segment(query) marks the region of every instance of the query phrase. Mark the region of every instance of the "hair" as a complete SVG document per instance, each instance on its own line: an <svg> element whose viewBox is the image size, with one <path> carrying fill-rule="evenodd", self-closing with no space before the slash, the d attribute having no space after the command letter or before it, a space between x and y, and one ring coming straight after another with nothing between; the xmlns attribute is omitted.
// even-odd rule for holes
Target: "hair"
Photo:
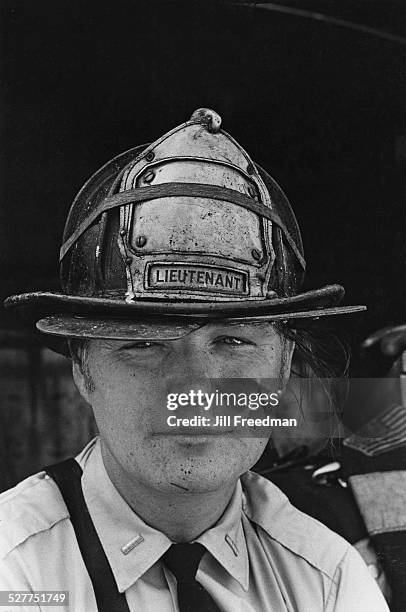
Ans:
<svg viewBox="0 0 406 612"><path fill-rule="evenodd" d="M293 373L301 377L316 376L319 378L340 378L347 377L349 368L350 358L350 349L348 343L339 338L337 334L321 326L310 326L306 328L296 328L278 325L277 328L284 337L295 342L295 350L297 370L293 370Z"/></svg>
<svg viewBox="0 0 406 612"><path fill-rule="evenodd" d="M286 338L295 342L295 349L292 362L291 374L302 381L300 396L296 397L300 413L305 417L303 406L306 397L310 397L316 383L320 385L324 392L326 403L326 413L329 417L330 432L326 437L326 445L334 446L334 438L337 433L337 427L341 421L343 407L348 391L348 377L350 358L350 351L349 344L326 326L318 322L318 324L311 324L306 327L299 326L295 328L287 325L276 324L278 331Z"/></svg>

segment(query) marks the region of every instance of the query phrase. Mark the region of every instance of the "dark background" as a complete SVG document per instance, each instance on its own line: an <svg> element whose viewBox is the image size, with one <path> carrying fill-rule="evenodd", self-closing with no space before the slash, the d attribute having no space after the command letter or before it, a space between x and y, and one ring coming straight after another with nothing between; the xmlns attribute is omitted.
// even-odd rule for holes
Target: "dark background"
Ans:
<svg viewBox="0 0 406 612"><path fill-rule="evenodd" d="M339 281L347 288L346 302L368 304L368 314L342 318L354 348L365 334L386 324L405 321L406 307L406 197L406 44L318 20L272 12L234 2L195 1L91 0L1 0L1 83L2 89L0 239L0 297L29 290L57 288L58 254L65 217L76 191L99 166L120 152L153 139L189 118L195 107L210 106L223 116L223 126L278 180L290 199L302 229L308 265L306 288ZM0 346L4 348L3 376L7 378L7 397L2 407L3 424L15 418L20 381L24 381L30 413L27 427L35 429L45 413L46 430L52 430L51 403L65 402L63 389L49 390L39 369L40 354L13 316L0 309ZM406 37L406 3L402 0L281 0L279 4L323 13ZM16 358L15 347L24 352L24 360Z"/></svg>

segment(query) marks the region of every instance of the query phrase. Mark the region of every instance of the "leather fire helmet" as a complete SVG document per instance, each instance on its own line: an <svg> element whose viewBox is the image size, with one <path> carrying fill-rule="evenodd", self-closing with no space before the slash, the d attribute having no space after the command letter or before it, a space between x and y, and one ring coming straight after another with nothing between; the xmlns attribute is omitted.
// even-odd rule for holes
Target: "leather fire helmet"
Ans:
<svg viewBox="0 0 406 612"><path fill-rule="evenodd" d="M56 336L134 339L155 337L178 338L214 318L237 320L297 320L364 310L362 306L337 306L345 292L340 285L332 285L304 293L300 292L305 270L304 250L298 224L288 200L280 187L221 126L221 117L212 110L203 108L195 111L189 120L170 131L148 146L138 146L111 160L93 175L76 196L66 222L60 256L60 273L62 293L38 292L12 296L6 300L6 307L16 309L32 320L40 331Z"/></svg>

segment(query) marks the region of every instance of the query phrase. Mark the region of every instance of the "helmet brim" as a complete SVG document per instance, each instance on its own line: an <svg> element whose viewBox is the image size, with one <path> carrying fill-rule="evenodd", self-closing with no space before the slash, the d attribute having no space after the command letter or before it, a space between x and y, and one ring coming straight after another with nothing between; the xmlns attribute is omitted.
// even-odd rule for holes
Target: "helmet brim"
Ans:
<svg viewBox="0 0 406 612"><path fill-rule="evenodd" d="M147 317L227 318L234 317L242 317L247 318L270 315L285 315L290 318L315 317L354 312L354 308L364 310L364 306L338 306L344 296L344 288L339 285L328 285L321 288L301 293L290 297L220 301L141 299L130 301L102 297L69 295L50 292L33 292L10 296L4 302L5 307L19 312L25 318L34 321L53 314L71 314L84 317L113 317L138 320L140 316Z"/></svg>
<svg viewBox="0 0 406 612"><path fill-rule="evenodd" d="M93 297L72 296L58 293L44 292L27 293L8 297L4 307L14 310L44 334L55 337L44 342L52 349L63 354L67 354L65 338L98 338L122 340L141 340L174 339L180 338L201 327L211 320L226 319L231 322L252 321L289 321L293 323L335 315L348 314L365 310L366 306L337 306L344 294L344 289L339 285L331 285L290 297L219 302L140 300L128 303L122 300Z"/></svg>
<svg viewBox="0 0 406 612"><path fill-rule="evenodd" d="M141 340L150 341L163 339L172 340L178 339L198 329L208 321L202 320L196 321L182 320L176 320L169 322L161 322L151 319L144 318L139 320L134 320L111 318L91 318L72 315L52 315L39 320L36 324L36 328L41 332L49 335L73 338L127 340Z"/></svg>

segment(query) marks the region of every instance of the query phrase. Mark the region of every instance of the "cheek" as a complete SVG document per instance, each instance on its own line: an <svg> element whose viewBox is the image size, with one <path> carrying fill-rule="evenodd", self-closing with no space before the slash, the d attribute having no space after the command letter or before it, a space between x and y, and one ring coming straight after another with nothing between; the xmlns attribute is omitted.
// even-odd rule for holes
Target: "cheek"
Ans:
<svg viewBox="0 0 406 612"><path fill-rule="evenodd" d="M237 353L237 351L231 353L226 359L223 355L219 356L212 354L210 358L215 365L216 375L220 378L279 378L281 372L283 360L282 359L282 350L278 347L267 347L256 350Z"/></svg>
<svg viewBox="0 0 406 612"><path fill-rule="evenodd" d="M101 367L96 370L95 381L95 389L91 398L92 405L100 432L110 436L114 434L124 440L128 438L141 437L156 427L157 423L165 416L166 406L166 395L163 386L159 384L159 378L156 372L152 373L147 371L139 372L138 368L120 365L110 366L107 371Z"/></svg>

